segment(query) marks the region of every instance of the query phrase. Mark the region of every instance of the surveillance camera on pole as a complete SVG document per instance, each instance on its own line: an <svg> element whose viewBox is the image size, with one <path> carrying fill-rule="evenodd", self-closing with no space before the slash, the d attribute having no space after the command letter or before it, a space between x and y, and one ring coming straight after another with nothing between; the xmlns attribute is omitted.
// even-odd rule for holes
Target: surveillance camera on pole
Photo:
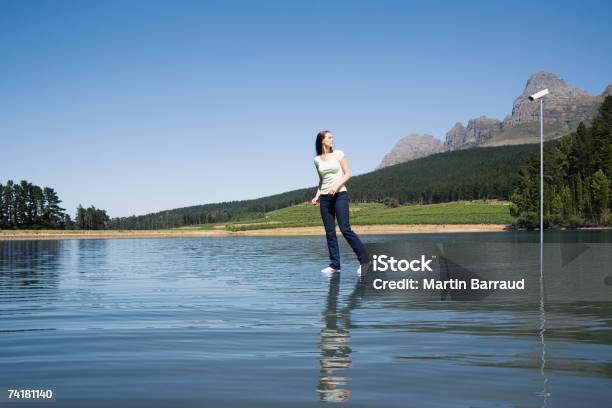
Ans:
<svg viewBox="0 0 612 408"><path fill-rule="evenodd" d="M532 101L537 100L548 94L549 94L549 90L547 88L527 97Z"/></svg>

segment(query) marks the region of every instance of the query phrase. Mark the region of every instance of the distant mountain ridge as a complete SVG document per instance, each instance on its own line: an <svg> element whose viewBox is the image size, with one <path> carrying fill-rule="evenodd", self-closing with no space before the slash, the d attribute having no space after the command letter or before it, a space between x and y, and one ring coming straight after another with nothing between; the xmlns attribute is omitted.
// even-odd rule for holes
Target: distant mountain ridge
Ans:
<svg viewBox="0 0 612 408"><path fill-rule="evenodd" d="M444 144L445 151L450 151L480 145L502 131L502 123L496 119L483 116L469 120L466 128L459 121L447 132Z"/></svg>
<svg viewBox="0 0 612 408"><path fill-rule="evenodd" d="M399 140L396 144L391 152L384 157L377 169L428 156L432 154L443 152L445 150L443 143L430 134L423 134L413 133Z"/></svg>
<svg viewBox="0 0 612 408"><path fill-rule="evenodd" d="M539 104L529 100L528 96L547 87L550 92L544 103L545 139L549 140L558 138L575 130L581 121L590 124L605 96L612 94L612 83L608 85L601 95L593 96L581 89L571 86L554 74L543 71L539 71L530 76L523 91L514 101L511 114L507 115L503 120L482 116L468 120L467 127L458 121L447 133L441 151L454 151L479 146L496 146L535 143L539 142ZM430 134L428 138L416 137L412 134L401 139L383 159L377 169L427 156L439 152L441 142Z"/></svg>

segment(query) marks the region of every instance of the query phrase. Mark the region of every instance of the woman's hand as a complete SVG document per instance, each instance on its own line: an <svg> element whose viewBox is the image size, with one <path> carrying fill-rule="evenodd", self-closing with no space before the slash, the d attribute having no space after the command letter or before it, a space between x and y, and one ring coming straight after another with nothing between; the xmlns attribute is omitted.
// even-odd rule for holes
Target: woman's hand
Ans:
<svg viewBox="0 0 612 408"><path fill-rule="evenodd" d="M318 201L318 196L316 196L311 200L311 204L316 206Z"/></svg>
<svg viewBox="0 0 612 408"><path fill-rule="evenodd" d="M334 196L336 193L338 188L335 186L331 187L328 191L328 193L330 196Z"/></svg>

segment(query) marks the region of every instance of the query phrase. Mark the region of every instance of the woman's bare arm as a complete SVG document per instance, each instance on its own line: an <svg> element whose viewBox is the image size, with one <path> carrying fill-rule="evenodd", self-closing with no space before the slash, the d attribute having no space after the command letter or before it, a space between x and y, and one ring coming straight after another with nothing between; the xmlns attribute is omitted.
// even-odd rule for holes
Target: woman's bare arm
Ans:
<svg viewBox="0 0 612 408"><path fill-rule="evenodd" d="M316 205L318 201L321 194L321 191L320 191L322 183L322 178L317 169L317 173L319 177L319 183L315 196L311 201L312 205Z"/></svg>

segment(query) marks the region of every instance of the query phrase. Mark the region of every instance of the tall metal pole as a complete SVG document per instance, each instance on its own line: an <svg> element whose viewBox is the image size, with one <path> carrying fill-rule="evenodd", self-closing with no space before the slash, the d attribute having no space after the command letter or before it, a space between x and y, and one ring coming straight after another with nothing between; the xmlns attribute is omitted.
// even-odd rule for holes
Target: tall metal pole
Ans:
<svg viewBox="0 0 612 408"><path fill-rule="evenodd" d="M543 263L543 240L544 220L543 216L544 200L544 181L543 172L544 168L543 147L543 96L540 100L540 266L540 332L539 332L542 348L540 371L541 375L543 378L543 388L539 395L544 398L544 407L547 407L547 401L550 394L547 390L548 379L545 373L546 361L546 345L544 336L546 329L546 319L544 303L544 286Z"/></svg>
<svg viewBox="0 0 612 408"><path fill-rule="evenodd" d="M544 170L543 145L544 140L543 133L543 98L540 98L540 239L541 245L543 242L544 218L544 174L543 176Z"/></svg>

